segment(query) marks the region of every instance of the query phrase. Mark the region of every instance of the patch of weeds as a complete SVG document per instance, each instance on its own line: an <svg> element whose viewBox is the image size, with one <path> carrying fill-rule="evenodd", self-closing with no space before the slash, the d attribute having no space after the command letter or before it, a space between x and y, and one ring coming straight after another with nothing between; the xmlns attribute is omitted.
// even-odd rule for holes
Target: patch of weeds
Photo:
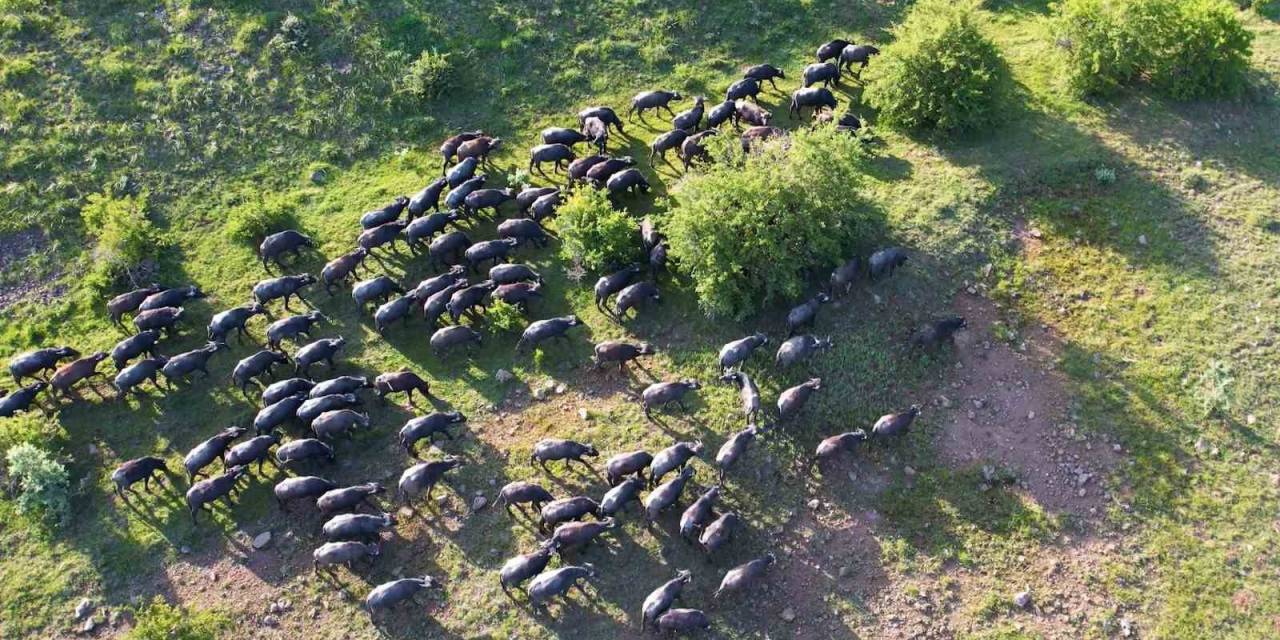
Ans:
<svg viewBox="0 0 1280 640"><path fill-rule="evenodd" d="M259 241L268 234L277 232L296 226L297 221L295 215L301 202L300 194L289 192L261 196L258 200L242 204L234 208L228 213L225 230L229 237L237 242L252 243Z"/></svg>
<svg viewBox="0 0 1280 640"><path fill-rule="evenodd" d="M212 640L221 636L222 632L230 628L230 619L221 613L207 610L192 611L168 604L158 597L149 604L136 610L134 628L125 636L126 640Z"/></svg>
<svg viewBox="0 0 1280 640"><path fill-rule="evenodd" d="M1213 360L1205 370L1198 376L1193 385L1192 392L1204 418L1217 417L1225 417L1230 411L1234 404L1234 388L1236 380L1231 369L1230 365L1220 360Z"/></svg>
<svg viewBox="0 0 1280 640"><path fill-rule="evenodd" d="M501 300L495 300L488 308L485 313L485 317L489 324L495 331L503 333L513 333L521 331L526 324L526 319L517 307Z"/></svg>
<svg viewBox="0 0 1280 640"><path fill-rule="evenodd" d="M22 443L9 449L5 457L9 475L15 480L19 491L16 503L19 512L38 521L60 526L67 522L70 515L69 480L67 469L48 453L29 443Z"/></svg>
<svg viewBox="0 0 1280 640"><path fill-rule="evenodd" d="M1096 182L1105 186L1114 184L1117 178L1116 172L1113 168L1106 166L1100 166L1095 170L1094 175Z"/></svg>
<svg viewBox="0 0 1280 640"><path fill-rule="evenodd" d="M983 595L976 604L973 612L975 616L987 620L992 620L1008 612L1011 608L1012 604L1007 596L993 592L989 592Z"/></svg>
<svg viewBox="0 0 1280 640"><path fill-rule="evenodd" d="M449 89L455 75L449 54L442 54L435 51L424 51L409 65L396 89L398 93L424 102L436 99Z"/></svg>
<svg viewBox="0 0 1280 640"><path fill-rule="evenodd" d="M288 53L300 51L306 48L308 44L308 29L304 20L296 15L290 13L282 21L276 33L272 38L269 44L273 49Z"/></svg>

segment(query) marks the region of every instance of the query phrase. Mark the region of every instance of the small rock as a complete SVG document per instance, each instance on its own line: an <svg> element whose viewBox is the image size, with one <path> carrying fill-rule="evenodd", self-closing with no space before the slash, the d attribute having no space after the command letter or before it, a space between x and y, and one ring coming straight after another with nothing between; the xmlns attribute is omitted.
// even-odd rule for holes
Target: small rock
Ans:
<svg viewBox="0 0 1280 640"><path fill-rule="evenodd" d="M945 396L939 396L939 403L941 407L946 408L950 408L952 405L952 401Z"/></svg>
<svg viewBox="0 0 1280 640"><path fill-rule="evenodd" d="M274 627L279 624L279 620L276 616L272 615L267 615L262 618L262 626Z"/></svg>
<svg viewBox="0 0 1280 640"><path fill-rule="evenodd" d="M794 621L796 618L796 613L791 607L787 607L782 611L780 616L782 620L789 623Z"/></svg>
<svg viewBox="0 0 1280 640"><path fill-rule="evenodd" d="M75 619L78 621L85 619L94 609L94 603L88 598L83 598L78 604L75 609Z"/></svg>
<svg viewBox="0 0 1280 640"><path fill-rule="evenodd" d="M84 634L90 634L94 632L98 625L97 619L90 618L85 620L83 624L80 628L80 632Z"/></svg>
<svg viewBox="0 0 1280 640"><path fill-rule="evenodd" d="M400 518L408 518L413 517L414 513L412 509L406 506L399 509L397 513Z"/></svg>
<svg viewBox="0 0 1280 640"><path fill-rule="evenodd" d="M312 619L316 619L320 616L320 612L319 608L313 607L310 612L310 616Z"/></svg>
<svg viewBox="0 0 1280 640"><path fill-rule="evenodd" d="M556 395L564 394L567 390L567 386L562 383L556 385L553 390Z"/></svg>
<svg viewBox="0 0 1280 640"><path fill-rule="evenodd" d="M264 531L253 538L252 545L255 550L260 550L266 547L272 541L272 535L270 531Z"/></svg>
<svg viewBox="0 0 1280 640"><path fill-rule="evenodd" d="M1030 420L1034 420L1036 416L1036 412L1034 411L1029 411L1027 417Z"/></svg>
<svg viewBox="0 0 1280 640"><path fill-rule="evenodd" d="M838 572L838 577L843 579L847 577L850 572L850 568L847 566L841 566Z"/></svg>
<svg viewBox="0 0 1280 640"><path fill-rule="evenodd" d="M1138 237L1138 241L1140 245L1145 246L1148 244L1148 240L1144 233Z"/></svg>
<svg viewBox="0 0 1280 640"><path fill-rule="evenodd" d="M913 476L916 474L916 470L910 466L904 466L904 474L908 476Z"/></svg>
<svg viewBox="0 0 1280 640"><path fill-rule="evenodd" d="M820 506L820 501L816 498L815 498L808 501L808 507L813 510L817 510Z"/></svg>
<svg viewBox="0 0 1280 640"><path fill-rule="evenodd" d="M487 504L487 499L484 495L480 495L475 497L472 503L471 508L474 513L484 508Z"/></svg>
<svg viewBox="0 0 1280 640"><path fill-rule="evenodd" d="M179 548L179 553L183 555L189 555L192 551L189 546L184 545Z"/></svg>
<svg viewBox="0 0 1280 640"><path fill-rule="evenodd" d="M514 381L515 377L513 373L505 369L499 369L495 375L495 379L500 383L505 384Z"/></svg>
<svg viewBox="0 0 1280 640"><path fill-rule="evenodd" d="M1028 591L1024 591L1016 594L1013 599L1014 604L1020 608L1027 609L1032 603L1032 594Z"/></svg>
<svg viewBox="0 0 1280 640"><path fill-rule="evenodd" d="M268 612L271 614L277 614L281 613L281 609L278 603L272 602L269 607Z"/></svg>
<svg viewBox="0 0 1280 640"><path fill-rule="evenodd" d="M590 412L584 408L580 408L578 411L578 415L581 420L586 421L590 420L591 418Z"/></svg>
<svg viewBox="0 0 1280 640"><path fill-rule="evenodd" d="M1132 620L1126 617L1120 620L1120 626L1122 637L1132 637L1134 634L1134 624Z"/></svg>
<svg viewBox="0 0 1280 640"><path fill-rule="evenodd" d="M1088 490L1084 488L1080 488L1077 493L1078 497L1083 498L1087 496L1088 492Z"/></svg>

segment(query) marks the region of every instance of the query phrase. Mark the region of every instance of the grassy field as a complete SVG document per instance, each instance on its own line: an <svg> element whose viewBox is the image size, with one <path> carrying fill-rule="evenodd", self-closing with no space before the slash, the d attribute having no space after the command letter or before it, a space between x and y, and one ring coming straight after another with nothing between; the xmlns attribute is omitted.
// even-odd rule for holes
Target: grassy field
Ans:
<svg viewBox="0 0 1280 640"><path fill-rule="evenodd" d="M913 252L908 268L823 310L816 332L836 342L805 371L776 372L763 354L747 365L770 404L781 389L818 374L825 387L785 436L759 442L726 486L726 504L749 524L713 563L678 538L672 518L648 531L633 512L605 543L577 556L602 572L591 593L540 616L504 598L495 575L505 558L532 549L535 532L492 506L497 488L514 479L537 479L558 494L602 493L604 479L579 471L545 474L527 464L531 444L549 435L592 441L605 454L702 438L713 452L742 422L733 388L708 383L686 414L648 425L632 396L652 379L712 378L718 345L756 329L781 338L785 309L769 309L742 325L702 318L679 272L663 281L665 303L622 328L594 310L589 289L552 249L520 252L547 276L547 294L531 317L578 313L589 326L536 356L514 356L515 335L486 330L486 346L470 357L434 358L421 322L379 336L347 296L307 295L328 319L317 334L350 340L338 372L371 374L409 365L431 379L436 397L470 417L459 438L439 447L466 460L435 507L404 519L371 569L313 579L309 561L321 521L303 508L281 513L269 495L275 472L254 479L235 507L191 527L179 491L168 489L126 503L111 496L109 474L120 460L157 453L174 461L219 428L251 419L256 407L226 382L232 363L257 348L246 344L215 356L212 379L161 397L117 403L88 394L50 419L33 413L0 422L0 450L27 440L55 452L72 470L74 523L52 531L16 513L11 493L0 494L0 636L75 636L72 610L83 596L114 612L162 598L213 620L192 636L377 637L357 606L370 586L400 576L430 574L446 585L427 608L403 606L381 630L392 637L617 637L636 632L643 595L685 566L696 574L682 605L710 610L714 637L1086 637L1259 638L1280 635L1280 441L1276 355L1280 226L1280 27L1255 13L1241 13L1256 37L1250 92L1238 102L1170 103L1137 90L1098 104L1074 99L1062 89L1045 2L989 2L992 32L1019 86L1002 127L961 138L916 139L877 129L865 198L884 213L886 232L852 251L896 242ZM268 196L286 201L298 226L321 243L295 269L312 271L352 246L362 212L419 188L439 172L438 141L456 129L485 128L507 141L495 161L514 179L542 126L568 126L584 104L624 105L637 90L660 87L717 96L745 65L769 60L796 77L818 43L835 36L880 42L907 4L766 0L748 3L550 1L405 3L197 1L156 3L0 1L0 131L3 135L0 237L16 258L3 261L0 354L67 342L86 352L108 348L124 335L108 323L100 294L82 283L93 264L79 210L87 195L124 184L149 191L152 217L170 242L156 276L167 284L195 282L211 295L187 307L194 319L162 351L173 354L200 345L209 314L242 303L264 273L250 246L223 233L227 216ZM338 464L310 469L343 483L376 480L391 485L410 461L393 437L412 409L372 402L373 430L337 444ZM802 461L820 438L919 402L926 410L905 442L873 447L814 477ZM406 65L426 49L449 54L456 73L442 96L424 104L394 92ZM626 377L590 368L590 343L624 335L653 342L660 355ZM763 590L713 606L710 597L725 569L772 549L781 559ZM913 326L958 309L971 319L957 347L926 355L905 347ZM630 213L658 215L678 169L641 164L656 193L626 201ZM640 158L662 123L629 125L620 143ZM411 284L428 274L424 259L388 258L387 272ZM1059 490L1064 464L1100 477ZM874 122L855 85L839 97ZM305 38L279 32L287 14L302 18ZM1016 448L979 450L988 439L1025 437ZM764 99L788 127L782 94ZM272 545L255 552L248 540L269 529ZM715 481L711 466L698 466L698 489ZM1011 604L1021 590L1035 595L1027 610ZM128 617L96 635L126 633ZM471 512L477 493L491 506Z"/></svg>

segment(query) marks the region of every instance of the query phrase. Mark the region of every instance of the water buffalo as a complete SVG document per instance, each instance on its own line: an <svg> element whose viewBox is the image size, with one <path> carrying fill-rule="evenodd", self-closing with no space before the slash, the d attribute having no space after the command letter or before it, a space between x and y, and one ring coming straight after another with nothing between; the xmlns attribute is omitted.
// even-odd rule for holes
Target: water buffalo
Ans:
<svg viewBox="0 0 1280 640"><path fill-rule="evenodd" d="M266 314L266 308L257 302L230 309L217 313L212 317L208 326L208 337L210 341L226 344L226 337L233 329L241 342L248 333L246 327L248 320L255 316Z"/></svg>
<svg viewBox="0 0 1280 640"><path fill-rule="evenodd" d="M813 108L815 118L819 111L825 108L835 109L838 101L829 89L818 87L820 88L802 88L793 92L789 108L789 114L793 119L800 116L804 108Z"/></svg>
<svg viewBox="0 0 1280 640"><path fill-rule="evenodd" d="M914 420L920 413L920 405L912 405L907 412L881 416L873 425L871 435L878 438L896 438L906 434Z"/></svg>
<svg viewBox="0 0 1280 640"><path fill-rule="evenodd" d="M643 409L646 418L652 422L653 418L651 412L654 407L664 408L673 403L678 403L682 410L687 412L689 408L683 403L683 398L689 391L699 389L700 385L696 380L687 379L678 381L655 383L644 389L641 395Z"/></svg>
<svg viewBox="0 0 1280 640"><path fill-rule="evenodd" d="M778 89L774 81L776 79L786 79L784 71L780 68L769 64L761 64L750 67L744 71L743 77L755 80L761 83L768 81L773 89L777 91Z"/></svg>
<svg viewBox="0 0 1280 640"><path fill-rule="evenodd" d="M266 236L260 245L258 250L259 256L264 268L268 268L268 260L275 262L281 269L285 268L280 258L286 253L292 253L295 258L300 257L302 248L315 246L314 240L307 236L295 230L286 230Z"/></svg>

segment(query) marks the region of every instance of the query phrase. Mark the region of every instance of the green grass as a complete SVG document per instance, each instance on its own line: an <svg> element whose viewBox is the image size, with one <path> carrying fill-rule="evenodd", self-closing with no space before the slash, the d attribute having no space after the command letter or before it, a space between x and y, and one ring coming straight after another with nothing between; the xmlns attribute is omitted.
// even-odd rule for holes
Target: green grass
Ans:
<svg viewBox="0 0 1280 640"><path fill-rule="evenodd" d="M789 533L813 490L837 516L876 510L883 520L869 555L889 576L930 583L957 566L986 576L982 593L971 593L972 637L1036 637L1010 626L1002 602L1025 583L1019 558L1055 549L1072 525L1013 490L975 491L981 476L939 463L931 444L941 426L928 417L902 446L867 451L868 466L885 469L886 490L867 494L838 475L814 486L798 462L822 434L862 425L950 378L951 355L909 355L901 344L910 326L947 309L949 297L971 284L990 290L1005 312L993 338L1013 341L1026 323L1049 323L1060 333L1074 419L1083 433L1107 435L1124 446L1106 529L1123 550L1100 567L1091 588L1119 606L1151 637L1266 637L1280 614L1275 516L1277 452L1276 286L1279 107L1273 90L1280 67L1280 26L1248 16L1256 36L1254 90L1242 102L1174 104L1137 92L1096 104L1073 100L1058 83L1043 2L1000 2L993 32L1019 87L1004 126L962 138L918 141L882 131L865 190L885 216L891 237L866 239L867 246L897 241L915 251L908 270L823 312L817 332L836 336L836 348L812 365L826 386L789 437L763 442L749 456L761 469L729 479L726 502L751 525L713 567L668 531L648 534L632 515L606 551L586 553L605 572L592 604L537 619L501 596L494 573L505 557L530 548L534 536L494 508L466 516L471 493L533 474L526 465L530 445L548 434L592 440L607 454L701 436L713 449L741 423L733 390L710 384L694 403L697 413L651 428L620 389L640 386L589 370L589 342L629 334L658 346L653 375L711 377L717 345L759 327L778 334L783 310L771 309L743 325L707 321L679 277L664 286L666 305L622 329L595 312L588 289L571 281L554 249L523 254L549 278L535 318L577 312L589 328L537 357L511 357L515 335L493 332L473 358L431 356L420 322L380 339L345 296L309 295L331 321L320 332L351 340L339 370L375 372L410 364L430 377L436 394L472 418L459 441L441 446L471 462L455 478L442 518L404 525L370 572L342 577L356 598L399 568L442 578L447 588L431 616L400 616L392 635L613 637L633 619L641 594L687 565L697 576L686 606L704 606L723 568L758 554L773 540L805 545ZM837 23L861 39L880 39L902 7L821 2L661 3L277 3L267 12L253 2L63 3L0 1L0 123L6 132L0 230L48 229L54 248L2 275L5 282L60 272L69 293L51 305L19 304L0 319L0 353L67 341L84 351L108 347L122 336L107 324L99 295L78 282L91 268L78 211L87 195L130 181L148 190L156 224L174 244L160 263L164 282L197 282L211 297L188 307L195 319L166 352L196 347L210 313L246 301L251 284L265 276L248 243L226 232L226 219L274 197L321 246L296 267L312 271L351 246L360 212L417 188L440 171L435 146L445 131L483 126L508 140L497 165L520 169L540 127L571 123L569 115L588 102L622 105L635 90L659 86L715 96L744 64L768 60L796 70ZM109 472L120 460L160 452L173 460L217 428L249 418L255 408L223 381L246 345L214 359L215 380L147 401L76 403L49 420L33 414L0 423L0 449L27 440L51 448L71 463L76 523L51 533L18 516L7 495L0 505L0 636L39 637L69 632L69 612L86 593L111 606L150 602L185 546L201 558L234 557L236 531L293 530L296 540L277 539L281 568L264 578L298 602L332 591L307 573L315 517L279 513L264 481L255 481L237 505L192 528L177 493L156 494L129 506L110 498ZM409 461L392 443L406 410L374 404L374 430L339 446L338 479L392 481ZM451 54L457 85L433 103L407 103L394 89L406 65L428 48ZM713 610L718 633L731 637L786 633L770 594ZM885 623L835 591L820 599L843 623L864 633ZM552 379L570 391L517 412L527 398L493 379L502 367L535 389ZM374 636L353 603L331 598L348 627L319 630L320 637ZM271 42L287 12L307 24L306 46L292 51ZM753 361L767 402L806 373L779 374ZM1043 232L1036 250L1022 255L1007 242L1020 219ZM228 600L218 608L238 625L252 625L263 607ZM389 258L388 271L413 283L427 272L423 262ZM635 123L621 142L641 157L656 130ZM558 473L566 491L601 492L596 479ZM659 197L679 174L663 166L653 182ZM636 216L659 209L646 198L628 204ZM1087 635L1103 636L1102 620L1090 622ZM1099 167L1114 169L1115 181L1098 180ZM858 89L843 89L859 114Z"/></svg>

